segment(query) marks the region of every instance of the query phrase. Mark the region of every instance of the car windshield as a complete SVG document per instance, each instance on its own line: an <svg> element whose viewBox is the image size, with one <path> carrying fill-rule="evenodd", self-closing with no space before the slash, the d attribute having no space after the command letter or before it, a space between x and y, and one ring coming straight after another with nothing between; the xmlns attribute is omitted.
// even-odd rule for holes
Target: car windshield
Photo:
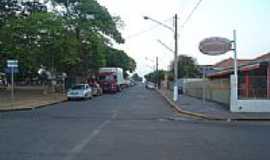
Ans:
<svg viewBox="0 0 270 160"><path fill-rule="evenodd" d="M109 75L103 75L99 77L99 80L102 81L110 81L114 80L113 76Z"/></svg>
<svg viewBox="0 0 270 160"><path fill-rule="evenodd" d="M73 87L72 86L72 90L76 90L85 89L85 86L83 85L77 85Z"/></svg>

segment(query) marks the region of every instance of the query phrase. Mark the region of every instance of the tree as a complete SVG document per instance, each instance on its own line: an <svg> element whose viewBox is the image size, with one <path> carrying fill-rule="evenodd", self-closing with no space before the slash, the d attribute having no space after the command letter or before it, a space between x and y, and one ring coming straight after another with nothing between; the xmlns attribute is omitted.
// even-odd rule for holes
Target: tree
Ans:
<svg viewBox="0 0 270 160"><path fill-rule="evenodd" d="M77 73L80 73L80 76L86 75L90 72L94 72L100 67L104 66L106 63L106 46L110 43L110 39L114 39L117 43L121 43L125 42L117 28L117 23L122 21L120 21L119 17L112 17L109 13L106 8L102 6L95 0L53 0L55 7L60 5L64 7L64 10L60 14L65 20L65 24L69 30L75 34L78 42L78 56L80 60L80 64L76 68Z"/></svg>
<svg viewBox="0 0 270 160"><path fill-rule="evenodd" d="M35 26L28 25L27 26L25 22L29 20L28 18L35 12L45 13L47 10L46 6L42 3L30 1L29 2L25 1L11 0L4 0L0 2L0 60L1 58L0 64L0 68L4 68L7 58L13 58L24 57L24 61L20 61L31 64L25 59L31 59L31 56L24 54L28 53L30 46L36 41L33 39L38 38L32 33L36 31L30 30ZM30 32L26 33L26 29L28 26ZM31 44L28 43L30 39L31 39Z"/></svg>
<svg viewBox="0 0 270 160"><path fill-rule="evenodd" d="M179 55L178 58L178 78L195 78L200 76L200 74L198 66L195 58L185 55ZM171 68L172 73L174 73L174 68ZM174 66L174 62L173 63L172 61L171 66Z"/></svg>
<svg viewBox="0 0 270 160"><path fill-rule="evenodd" d="M40 65L44 65L52 71L56 70L63 71L67 65L71 65L79 63L79 61L76 55L76 46L77 42L71 35L67 35L66 31L63 25L61 18L56 16L51 13L32 13L29 17L10 20L9 25L5 25L1 30L0 33L2 40L1 48L6 51L1 54L5 54L7 58L15 58L19 60L22 70L23 71L32 72L36 72Z"/></svg>
<svg viewBox="0 0 270 160"><path fill-rule="evenodd" d="M62 14L66 17L69 22L70 26L72 26L79 36L81 32L83 32L95 31L95 32L99 31L108 36L109 36L119 43L124 43L124 40L121 35L117 28L117 24L116 23L120 21L118 17L112 17L106 8L102 6L95 0L53 0L57 7L57 4L65 7L65 11Z"/></svg>
<svg viewBox="0 0 270 160"><path fill-rule="evenodd" d="M109 67L119 67L123 69L125 77L128 77L127 72L128 70L131 74L136 68L136 64L135 60L127 55L123 50L119 50L109 47L107 49L106 62L106 66Z"/></svg>
<svg viewBox="0 0 270 160"><path fill-rule="evenodd" d="M143 80L142 77L141 77L136 73L134 73L131 78L136 81L142 81Z"/></svg>
<svg viewBox="0 0 270 160"><path fill-rule="evenodd" d="M165 79L165 74L168 72L163 70L159 70L157 71L156 71L149 73L148 74L144 76L146 80L151 82L156 83L160 82Z"/></svg>
<svg viewBox="0 0 270 160"><path fill-rule="evenodd" d="M7 23L8 19L10 19L16 17L17 15L16 13L20 12L22 8L21 7L20 5L19 7L18 0L3 0L1 1L0 2L0 27L1 27Z"/></svg>
<svg viewBox="0 0 270 160"><path fill-rule="evenodd" d="M7 59L12 58L18 59L20 64L20 74L26 76L29 74L36 73L40 66L45 66L50 72L66 72L70 77L81 76L87 77L89 72L94 72L100 67L111 65L123 68L125 72L128 71L133 72L136 67L136 62L123 51L114 50L113 54L108 48L112 40L122 44L124 40L118 30L118 26L123 24L119 17L112 17L105 7L101 6L96 0L26 0L2 0L0 3L0 68L4 68ZM47 2L53 2L55 8L52 10L47 9ZM111 59L112 54L119 60L115 61ZM60 6L63 10L56 9Z"/></svg>

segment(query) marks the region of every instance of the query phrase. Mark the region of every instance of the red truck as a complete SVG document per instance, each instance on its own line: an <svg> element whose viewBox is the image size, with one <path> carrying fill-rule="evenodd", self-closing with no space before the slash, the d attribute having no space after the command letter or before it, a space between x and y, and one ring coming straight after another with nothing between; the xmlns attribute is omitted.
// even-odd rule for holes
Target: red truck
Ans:
<svg viewBox="0 0 270 160"><path fill-rule="evenodd" d="M124 84L123 69L119 68L115 68L111 67L112 68L100 68L98 73L98 77L99 83L101 86L104 92L110 92L115 93L119 91L121 91L121 89Z"/></svg>

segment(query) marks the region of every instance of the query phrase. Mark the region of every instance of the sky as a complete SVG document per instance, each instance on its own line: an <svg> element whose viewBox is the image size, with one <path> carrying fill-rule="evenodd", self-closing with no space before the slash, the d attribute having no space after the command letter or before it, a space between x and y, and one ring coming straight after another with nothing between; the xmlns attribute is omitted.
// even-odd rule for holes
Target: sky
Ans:
<svg viewBox="0 0 270 160"><path fill-rule="evenodd" d="M165 24L173 27L173 17L177 12L179 19L178 18L179 28L179 47L178 54L184 54L196 58L198 64L214 64L226 58L233 57L233 53L229 52L223 55L217 56L210 56L202 54L198 49L199 42L206 38L214 36L225 37L229 39L233 39L233 30L237 30L237 43L238 57L244 59L254 58L270 51L270 0L202 0L199 6L186 24L182 25L192 10L199 0L97 0L100 4L106 7L113 16L120 16L124 22L125 26L120 30L126 40L125 44L119 45L115 44L116 48L125 50L137 63L137 71L141 76L153 71L155 57L159 57L160 68L168 70L168 66L175 56L157 41L160 40L168 46L173 49L174 45L173 32L149 20L144 20L142 16L148 16Z"/></svg>

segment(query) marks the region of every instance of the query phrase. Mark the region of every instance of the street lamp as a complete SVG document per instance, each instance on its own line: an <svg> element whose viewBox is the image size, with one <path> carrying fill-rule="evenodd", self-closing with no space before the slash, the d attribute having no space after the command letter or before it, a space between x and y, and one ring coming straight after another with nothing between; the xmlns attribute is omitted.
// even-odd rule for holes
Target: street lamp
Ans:
<svg viewBox="0 0 270 160"><path fill-rule="evenodd" d="M177 58L178 60L177 54L178 56L178 19L177 14L175 14L174 19L174 27L171 27L165 24L164 24L161 22L150 17L146 16L142 17L146 20L150 20L168 29L174 33L175 48L174 51L174 85L173 100L176 101L177 101L178 97L178 87L177 83L178 75L178 62Z"/></svg>

